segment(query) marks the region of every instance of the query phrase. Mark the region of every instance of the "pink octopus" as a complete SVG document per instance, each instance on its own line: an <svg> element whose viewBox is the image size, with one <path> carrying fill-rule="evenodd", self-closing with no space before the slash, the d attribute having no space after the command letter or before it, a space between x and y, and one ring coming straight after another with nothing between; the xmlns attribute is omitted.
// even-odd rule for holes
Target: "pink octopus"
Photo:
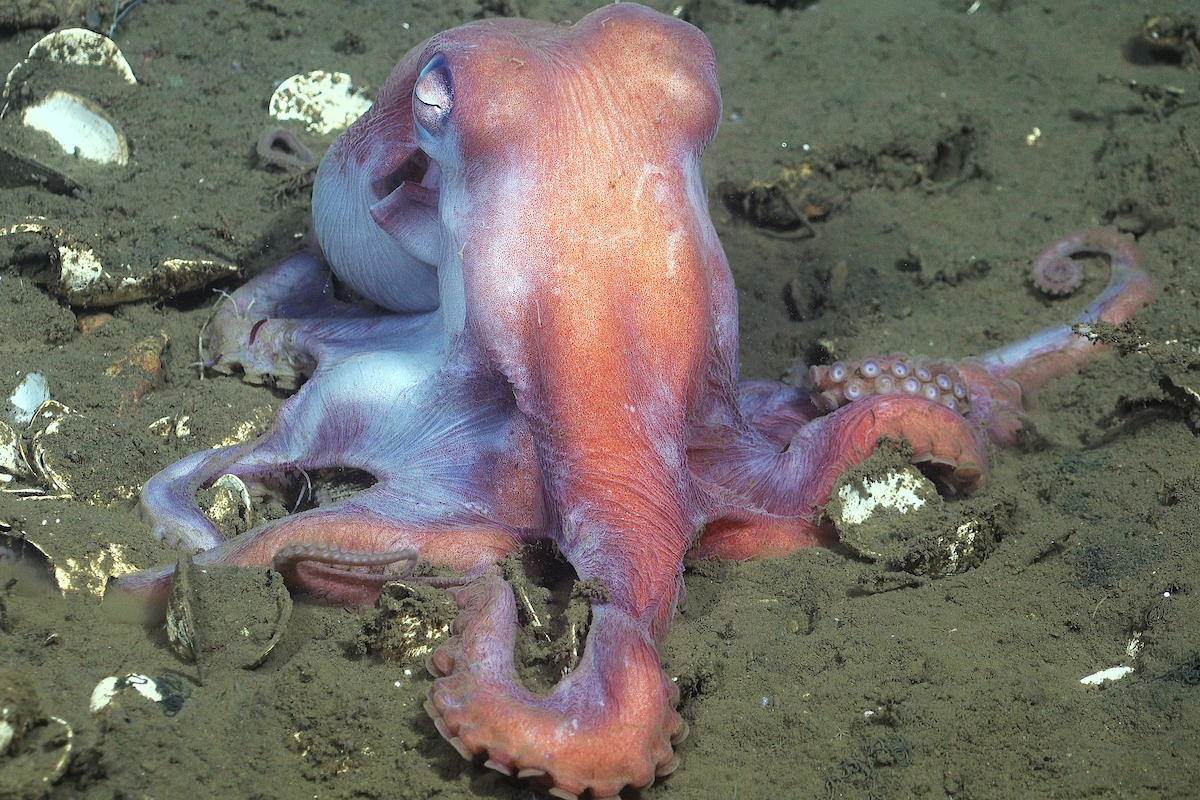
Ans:
<svg viewBox="0 0 1200 800"><path fill-rule="evenodd" d="M986 477L989 438L1005 445L1020 424L1022 392L1073 370L1101 349L1064 325L972 360L927 362L891 357L816 369L813 393L769 381L738 381L737 307L733 280L707 210L699 160L716 131L722 110L713 53L703 34L688 23L625 2L594 11L570 29L523 20L485 20L439 34L405 55L369 112L341 136L319 166L312 205L319 250L291 257L238 290L204 331L210 367L300 387L269 432L252 442L191 455L149 480L140 504L157 537L192 551L203 565L274 565L293 588L354 606L372 603L397 560L414 557L449 566L464 576L450 591L461 610L451 637L430 660L434 680L426 707L442 735L465 757L539 785L559 797L614 797L627 785L642 787L677 768L673 747L688 731L655 648L676 612L686 554L744 559L784 553L831 540L820 511L840 473L871 454L880 436L908 439L915 457L958 491L971 491ZM601 582L581 662L545 695L524 688L513 666L513 641L520 634L513 593L493 564L501 556L542 538L552 540L583 580ZM230 472L258 491L299 490L307 473L332 466L367 472L374 485L227 540L196 506L194 492ZM1105 230L1064 239L1066 252L1101 251L1112 256L1113 283L1077 320L1120 322L1152 299L1152 281L1137 269L1131 242ZM173 570L167 566L121 579L130 590L161 594ZM334 278L369 302L338 300Z"/></svg>

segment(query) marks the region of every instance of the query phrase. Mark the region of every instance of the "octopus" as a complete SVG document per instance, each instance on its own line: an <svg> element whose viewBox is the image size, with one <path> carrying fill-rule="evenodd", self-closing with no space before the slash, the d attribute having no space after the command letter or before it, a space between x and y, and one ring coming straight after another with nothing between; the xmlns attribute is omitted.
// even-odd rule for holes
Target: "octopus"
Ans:
<svg viewBox="0 0 1200 800"><path fill-rule="evenodd" d="M201 343L209 368L280 386L298 386L270 430L252 441L190 455L148 480L139 504L156 537L193 553L197 565L273 566L295 590L359 608L374 602L384 584L424 560L459 573L443 583L460 610L451 635L431 656L427 710L443 737L463 756L561 797L614 798L625 786L644 787L677 768L674 746L689 733L657 651L682 595L685 556L758 559L836 541L821 509L840 473L871 455L881 437L908 440L915 460L953 491L968 493L986 481L991 447L1010 443L1021 425L1024 393L1078 368L1104 348L1064 324L976 358L942 362L894 356L815 368L811 388L739 378L737 304L731 271L709 215L699 164L722 115L714 52L699 29L631 2L598 9L570 28L518 19L483 20L438 34L403 56L370 110L341 135L320 164L312 193L316 247L289 257L232 293L205 328ZM527 690L514 668L513 641L522 634L513 591L495 562L526 544L549 540L593 591L585 646L576 666L544 694ZM370 476L357 492L324 500L228 540L200 510L195 494L230 473L256 492L304 491L306 476L330 468ZM1056 244L1063 253L1102 252L1113 262L1110 286L1074 323L1121 322L1151 301L1155 285L1138 267L1132 241L1111 231L1093 229ZM118 585L147 596L165 594L174 566L124 576Z"/></svg>

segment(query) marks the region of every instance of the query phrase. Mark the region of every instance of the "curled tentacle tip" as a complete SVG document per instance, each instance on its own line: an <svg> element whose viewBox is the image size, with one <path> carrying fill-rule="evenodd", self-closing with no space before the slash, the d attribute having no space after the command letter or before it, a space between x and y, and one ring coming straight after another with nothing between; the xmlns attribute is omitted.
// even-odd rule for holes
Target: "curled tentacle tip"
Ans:
<svg viewBox="0 0 1200 800"><path fill-rule="evenodd" d="M1030 279L1034 286L1045 295L1055 298L1070 296L1083 284L1083 270L1079 263L1068 255L1053 259L1041 260L1031 268Z"/></svg>

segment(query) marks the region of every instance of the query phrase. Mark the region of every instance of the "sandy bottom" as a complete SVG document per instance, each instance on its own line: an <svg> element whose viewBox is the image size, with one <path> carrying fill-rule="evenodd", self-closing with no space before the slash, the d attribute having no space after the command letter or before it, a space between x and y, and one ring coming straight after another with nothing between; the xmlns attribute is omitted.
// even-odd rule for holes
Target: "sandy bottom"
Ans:
<svg viewBox="0 0 1200 800"><path fill-rule="evenodd" d="M753 564L689 564L687 601L660 650L669 675L678 676L691 735L679 746L680 768L644 798L908 797L1191 797L1200 778L1200 455L1195 432L1200 371L1200 73L1185 58L1160 58L1137 42L1147 5L1076 0L831 0L807 9L693 0L681 8L713 41L721 71L725 121L704 162L711 206L740 290L743 376L779 378L794 360L904 351L956 358L983 351L1076 314L1107 282L1106 264L1089 260L1082 290L1051 302L1028 285L1028 262L1052 237L1102 223L1136 235L1162 297L1139 318L1153 352L1103 358L1034 397L1022 446L995 454L990 485L947 509L1001 510L997 546L975 569L936 580L896 573L837 550L816 549ZM402 53L431 34L491 12L573 21L596 4L527 0L320 4L289 0L150 0L129 13L114 33L140 84L42 67L28 84L85 87L129 137L130 166L105 170L51 155L9 115L0 123L1 145L51 161L80 186L74 193L0 180L0 225L43 216L41 235L0 237L0 365L5 393L27 372L41 372L71 413L40 443L74 498L0 496L0 518L16 554L23 536L45 551L72 588L63 597L34 553L0 562L0 692L15 718L35 727L0 763L0 795L18 797L530 797L529 788L460 759L421 710L430 681L419 652L373 647L384 611L364 616L297 598L284 637L256 670L210 639L203 670L177 659L161 630L147 630L91 596L113 569L174 561L176 554L150 538L131 501L145 479L180 457L268 424L285 395L196 371L196 337L217 299L211 289L112 308L105 319L56 299L49 240L86 244L113 275L143 274L171 256L233 264L249 277L300 246L309 201L298 175L262 164L253 155L274 81L311 69L341 70L377 88ZM237 619L238 603L209 603L207 626L262 643L272 635ZM107 676L152 678L160 701L150 702L127 679L100 713L88 711L94 688ZM0 65L16 64L44 31L23 29L0 40ZM1118 664L1135 670L1105 688L1081 686L1081 677ZM757 181L768 202L725 202ZM319 156L331 139L298 131Z"/></svg>

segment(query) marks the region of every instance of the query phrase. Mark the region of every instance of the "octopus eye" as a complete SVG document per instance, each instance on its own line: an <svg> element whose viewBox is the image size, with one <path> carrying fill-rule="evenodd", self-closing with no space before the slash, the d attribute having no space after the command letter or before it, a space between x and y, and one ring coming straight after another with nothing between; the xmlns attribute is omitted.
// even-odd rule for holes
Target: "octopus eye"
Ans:
<svg viewBox="0 0 1200 800"><path fill-rule="evenodd" d="M422 70L414 86L413 93L413 112L415 120L425 131L434 136L444 133L451 114L454 102L454 88L450 70L444 55L439 53L432 58Z"/></svg>

